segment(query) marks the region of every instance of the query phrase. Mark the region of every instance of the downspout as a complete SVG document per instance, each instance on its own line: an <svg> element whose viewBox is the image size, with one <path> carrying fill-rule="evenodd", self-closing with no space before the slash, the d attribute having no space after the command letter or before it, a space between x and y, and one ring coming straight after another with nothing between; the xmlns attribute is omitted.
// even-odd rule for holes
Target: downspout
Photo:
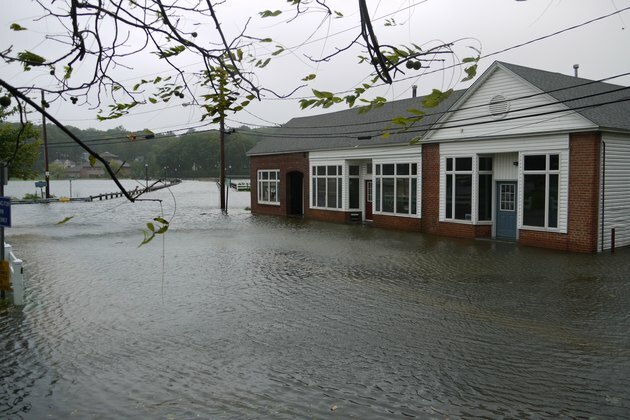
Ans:
<svg viewBox="0 0 630 420"><path fill-rule="evenodd" d="M605 191L606 169L606 144L604 140L602 140L602 180L601 203L601 252L605 251L604 250L604 245L605 223Z"/></svg>

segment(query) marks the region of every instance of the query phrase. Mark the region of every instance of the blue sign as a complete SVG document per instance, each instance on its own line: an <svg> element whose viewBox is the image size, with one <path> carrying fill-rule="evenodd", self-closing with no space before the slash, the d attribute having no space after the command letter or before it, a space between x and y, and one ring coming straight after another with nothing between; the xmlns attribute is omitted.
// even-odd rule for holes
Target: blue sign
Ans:
<svg viewBox="0 0 630 420"><path fill-rule="evenodd" d="M11 227L11 201L10 197L0 196L0 226L5 227Z"/></svg>
<svg viewBox="0 0 630 420"><path fill-rule="evenodd" d="M38 188L43 188L47 186L47 185L46 181L36 181L35 183L35 187Z"/></svg>

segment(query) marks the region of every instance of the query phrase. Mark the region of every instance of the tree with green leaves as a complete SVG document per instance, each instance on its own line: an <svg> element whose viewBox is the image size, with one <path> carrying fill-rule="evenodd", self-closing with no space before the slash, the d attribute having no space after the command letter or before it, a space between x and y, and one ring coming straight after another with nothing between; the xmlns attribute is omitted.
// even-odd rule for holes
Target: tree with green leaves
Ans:
<svg viewBox="0 0 630 420"><path fill-rule="evenodd" d="M10 177L27 179L32 178L35 174L33 170L34 164L38 157L40 144L39 139L39 133L30 123L20 124L13 124L5 122L6 117L14 113L18 112L16 107L11 107L11 101L5 100L0 106L0 162L8 166ZM0 96L2 92L0 89Z"/></svg>
<svg viewBox="0 0 630 420"><path fill-rule="evenodd" d="M337 104L362 107L366 111L385 103L385 97L370 94L376 85L391 84L399 77L428 68L434 63L444 64L447 57L454 64L465 64L465 79L474 77L479 51L459 62L454 50L454 42L412 43L397 45L379 42L380 35L369 14L367 0L358 0L354 3L326 0L299 0L247 2L247 6L274 4L273 8L253 13L236 28L224 24L222 18L230 7L244 6L237 1L179 0L69 0L65 2L50 0L35 0L42 15L30 23L12 23L11 28L17 37L33 29L29 26L46 25L32 34L42 33L41 43L30 49L18 48L6 40L0 41L0 58L9 65L22 67L23 72L38 72L37 83L20 86L0 78L0 83L12 96L40 113L44 113L55 125L64 126L46 111L52 103L61 101L97 109L99 120L114 119L135 112L143 106L168 102L201 107L203 120L221 124L227 116L242 111L253 101L269 98L286 98L316 82L317 73L286 75L282 86L268 86L262 75L278 59L286 55L304 55L313 69L343 55L355 53L358 61L357 72L363 73L365 81L349 91L339 93L331 90L310 88L311 94L301 101L301 108L328 107ZM326 27L334 21L346 19L343 7L359 18L360 25L351 29L356 35L343 45L330 45L318 58L300 51L315 35L326 34ZM292 27L299 27L304 19L314 15L323 17L316 29L294 48L282 41L251 30L255 21L267 20L282 26L284 34L292 34ZM163 73L130 81L120 69L132 69L141 55L144 60L153 60ZM97 160L101 160L99 154L71 133L65 132ZM46 101L40 104L28 97L35 89L46 93ZM450 91L433 91L434 102L447 97ZM382 30L397 24L393 19L387 19ZM102 160L111 177L116 181L114 171ZM414 121L422 117L416 114Z"/></svg>

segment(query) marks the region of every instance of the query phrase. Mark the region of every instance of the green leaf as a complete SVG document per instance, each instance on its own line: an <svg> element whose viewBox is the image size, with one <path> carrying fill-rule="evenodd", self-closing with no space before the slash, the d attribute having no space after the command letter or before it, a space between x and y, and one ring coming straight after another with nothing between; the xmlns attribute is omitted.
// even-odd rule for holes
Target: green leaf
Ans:
<svg viewBox="0 0 630 420"><path fill-rule="evenodd" d="M402 117L396 117L392 119L392 121L393 123L399 125L407 125L413 121L414 120Z"/></svg>
<svg viewBox="0 0 630 420"><path fill-rule="evenodd" d="M73 218L75 216L68 216L70 217L66 217L62 220L56 223L58 225L64 224Z"/></svg>
<svg viewBox="0 0 630 420"><path fill-rule="evenodd" d="M66 79L66 80L70 78L72 73L73 69L70 65L66 65L68 66L64 66L64 79Z"/></svg>
<svg viewBox="0 0 630 420"><path fill-rule="evenodd" d="M272 42L272 38L263 38L265 39L261 39L260 42L264 43L268 43Z"/></svg>
<svg viewBox="0 0 630 420"><path fill-rule="evenodd" d="M259 60L256 64L255 66L261 68L263 68L267 66L271 59L269 58L268 58L264 61Z"/></svg>
<svg viewBox="0 0 630 420"><path fill-rule="evenodd" d="M91 167L94 167L96 163L96 157L94 155L90 154L90 156L88 158L89 162Z"/></svg>
<svg viewBox="0 0 630 420"><path fill-rule="evenodd" d="M16 23L14 23L10 25L10 29L14 31L23 31L28 29L20 25Z"/></svg>
<svg viewBox="0 0 630 420"><path fill-rule="evenodd" d="M425 114L426 113L422 111L417 109L411 108L407 110L410 113L419 116L424 116Z"/></svg>
<svg viewBox="0 0 630 420"><path fill-rule="evenodd" d="M266 10L262 12L259 12L259 15L263 18L270 17L274 17L278 16L283 12L279 10L272 11L270 10Z"/></svg>
<svg viewBox="0 0 630 420"><path fill-rule="evenodd" d="M323 99L330 99L334 96L333 93L324 91L320 91L313 89L312 90L313 94L318 98Z"/></svg>
<svg viewBox="0 0 630 420"><path fill-rule="evenodd" d="M164 59L162 58L167 58L178 55L183 52L185 51L186 47L183 45L178 45L167 49L155 52L155 53L159 58Z"/></svg>
<svg viewBox="0 0 630 420"><path fill-rule="evenodd" d="M340 12L335 10L334 12L336 16L336 18L341 18L345 16Z"/></svg>
<svg viewBox="0 0 630 420"><path fill-rule="evenodd" d="M155 238L155 233L151 234L149 234L145 231L143 231L144 236L144 240L138 245L138 248L148 243Z"/></svg>
<svg viewBox="0 0 630 420"><path fill-rule="evenodd" d="M272 53L272 56L276 56L280 54L284 51L284 48L280 46L277 46L278 49Z"/></svg>
<svg viewBox="0 0 630 420"><path fill-rule="evenodd" d="M148 222L146 225L148 229L152 232L155 232L155 227L153 223Z"/></svg>
<svg viewBox="0 0 630 420"><path fill-rule="evenodd" d="M454 89L450 89L444 92L437 89L433 89L431 94L424 97L422 101L422 105L427 108L432 108L438 105L452 94L453 90Z"/></svg>
<svg viewBox="0 0 630 420"><path fill-rule="evenodd" d="M310 74L300 80L304 81L308 81L312 80L316 78L316 75L314 74Z"/></svg>
<svg viewBox="0 0 630 420"><path fill-rule="evenodd" d="M46 60L45 58L29 51L18 52L17 57L22 63L25 71L29 71L31 68L31 66L40 66L44 64Z"/></svg>
<svg viewBox="0 0 630 420"><path fill-rule="evenodd" d="M462 78L462 82L468 81L472 79L476 76L477 68L478 65L476 64L473 65L468 67L464 69L467 74L467 75L463 80Z"/></svg>
<svg viewBox="0 0 630 420"><path fill-rule="evenodd" d="M153 220L164 225L168 225L169 223L168 221L161 217L155 217Z"/></svg>
<svg viewBox="0 0 630 420"><path fill-rule="evenodd" d="M318 100L312 99L302 99L298 102L300 103L300 107L301 109L305 109L314 105L317 101Z"/></svg>
<svg viewBox="0 0 630 420"><path fill-rule="evenodd" d="M157 103L157 99L152 97L148 97L150 98L148 99L150 103L154 104Z"/></svg>

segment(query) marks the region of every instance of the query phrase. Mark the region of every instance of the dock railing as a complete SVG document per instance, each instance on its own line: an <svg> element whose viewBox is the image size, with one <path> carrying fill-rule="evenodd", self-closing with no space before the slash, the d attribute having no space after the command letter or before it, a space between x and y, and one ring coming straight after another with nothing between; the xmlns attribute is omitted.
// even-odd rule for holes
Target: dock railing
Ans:
<svg viewBox="0 0 630 420"><path fill-rule="evenodd" d="M24 293L23 270L23 261L15 256L15 255L12 251L12 245L4 243L5 256L9 262L10 271L9 276L10 276L9 280L11 289L12 289L9 293L10 297L12 294L14 305L19 306L24 305Z"/></svg>

